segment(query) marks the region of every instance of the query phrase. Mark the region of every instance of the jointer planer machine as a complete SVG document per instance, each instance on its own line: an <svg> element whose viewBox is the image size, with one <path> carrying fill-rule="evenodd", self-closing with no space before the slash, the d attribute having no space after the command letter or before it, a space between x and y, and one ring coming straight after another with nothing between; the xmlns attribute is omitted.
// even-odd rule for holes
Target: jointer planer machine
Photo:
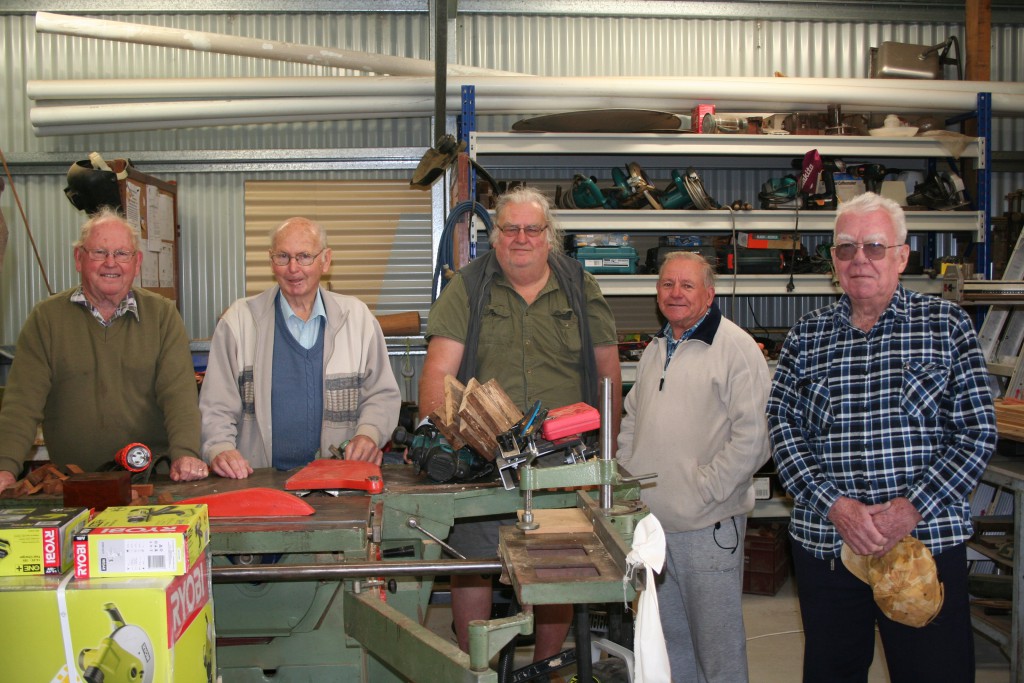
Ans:
<svg viewBox="0 0 1024 683"><path fill-rule="evenodd" d="M213 517L211 523L217 662L224 683L269 683L359 681L383 683L394 681L498 681L498 674L487 664L515 635L532 633L532 605L550 603L585 605L629 601L642 586L643 571L624 584L625 560L636 524L648 513L639 500L639 484L620 473L610 456L606 425L602 424L603 456L581 463L547 467L519 466L519 488L507 491L500 483L431 484L410 465L383 465L383 489L378 493L348 490L337 495L309 495L305 499L315 511L307 516ZM462 573L505 574L523 610L519 615L471 624L471 653L467 654L423 625L435 577ZM443 542L455 519L516 512L525 506L542 528L528 531L511 525L502 528L498 560L462 560L443 557ZM177 500L235 491L283 490L290 473L258 469L248 480L211 479L157 486ZM545 533L543 510L575 508L592 528L561 533Z"/></svg>

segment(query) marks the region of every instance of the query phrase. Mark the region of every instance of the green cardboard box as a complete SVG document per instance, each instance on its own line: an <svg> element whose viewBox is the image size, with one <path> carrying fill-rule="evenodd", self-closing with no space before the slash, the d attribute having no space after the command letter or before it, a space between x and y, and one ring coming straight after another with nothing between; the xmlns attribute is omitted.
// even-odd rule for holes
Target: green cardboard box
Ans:
<svg viewBox="0 0 1024 683"><path fill-rule="evenodd" d="M204 554L184 576L77 580L69 573L64 576L11 577L0 581L0 641L0 667L4 680L22 683L136 683L213 683L216 676L215 635L209 558Z"/></svg>
<svg viewBox="0 0 1024 683"><path fill-rule="evenodd" d="M71 552L73 535L79 531L87 521L89 512L84 508L26 507L22 508L0 508L0 577L48 574L62 574L70 568L72 556Z"/></svg>
<svg viewBox="0 0 1024 683"><path fill-rule="evenodd" d="M142 576L180 575L186 573L208 544L210 531L207 505L166 505L162 506L120 506L110 507L97 514L74 538L74 570L76 579Z"/></svg>

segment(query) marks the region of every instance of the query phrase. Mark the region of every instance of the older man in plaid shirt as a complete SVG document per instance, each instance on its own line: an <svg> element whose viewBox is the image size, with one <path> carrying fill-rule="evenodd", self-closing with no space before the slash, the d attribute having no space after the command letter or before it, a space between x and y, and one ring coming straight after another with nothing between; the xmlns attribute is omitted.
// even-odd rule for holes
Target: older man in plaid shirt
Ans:
<svg viewBox="0 0 1024 683"><path fill-rule="evenodd" d="M967 592L966 541L972 534L968 497L982 474L996 443L996 427L985 363L969 316L950 302L906 290L898 281L909 257L903 209L890 200L868 193L842 205L837 213L832 256L844 295L835 303L804 316L789 333L780 357L767 410L773 454L783 485L795 500L790 529L805 637L804 682L866 682L873 655L875 625L881 634L891 681L974 681L973 639ZM888 619L875 605L870 587L849 573L839 559L843 543L859 555L882 556L909 534L923 542L934 555L945 590L945 603L936 620L919 630Z"/></svg>

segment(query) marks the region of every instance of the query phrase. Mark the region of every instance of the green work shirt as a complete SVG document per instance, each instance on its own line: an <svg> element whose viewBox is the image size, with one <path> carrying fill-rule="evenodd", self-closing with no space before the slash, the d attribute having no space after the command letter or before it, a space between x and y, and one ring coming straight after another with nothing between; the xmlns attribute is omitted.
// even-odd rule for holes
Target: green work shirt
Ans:
<svg viewBox="0 0 1024 683"><path fill-rule="evenodd" d="M497 276L491 286L491 298L484 311L478 353L477 379L482 383L494 378L514 403L525 413L536 400L541 400L544 408L550 409L583 401L580 388L581 362L581 341L578 322L558 284L557 278L552 273L533 303L528 306L503 275ZM469 302L463 278L457 275L447 286L431 308L427 322L426 337L441 336L465 343L469 320ZM594 277L584 272L588 318L594 346L617 344L614 317Z"/></svg>

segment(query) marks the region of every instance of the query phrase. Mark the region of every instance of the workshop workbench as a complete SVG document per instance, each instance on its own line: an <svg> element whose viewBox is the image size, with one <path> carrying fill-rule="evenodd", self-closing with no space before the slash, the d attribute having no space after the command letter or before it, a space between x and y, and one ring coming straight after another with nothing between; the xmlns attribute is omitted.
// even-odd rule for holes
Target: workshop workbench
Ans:
<svg viewBox="0 0 1024 683"><path fill-rule="evenodd" d="M499 482L435 484L415 472L412 465L383 465L383 492L372 494L362 491L344 491L335 496L317 492L304 498L315 511L311 516L241 517L212 517L209 551L213 562L213 594L217 668L224 683L358 682L367 683L440 680L470 683L498 683L494 670L476 667L454 644L422 627L436 574L493 573L509 567L493 558L463 565L443 557L441 546L425 532L444 540L455 519L510 513L524 507L520 490L505 490ZM155 491L150 503L176 501L259 488L282 490L292 473L261 468L242 481L213 476L196 482L173 482L163 473L153 476ZM574 488L549 488L533 491L534 509L579 507L595 514L597 490L583 493ZM562 574L552 586L530 585L528 599L542 603L554 597L538 598L544 590L576 603L606 589L590 578L578 584ZM621 562L635 521L629 514L614 514L593 525ZM635 513L639 484L617 484L614 497L633 502L615 506ZM33 496L29 498L3 500L3 504L61 506L60 497ZM616 600L624 594L620 575L603 579L614 584ZM585 544L576 539L548 536L545 541ZM524 585L512 571L517 589ZM593 565L609 576L615 572Z"/></svg>
<svg viewBox="0 0 1024 683"><path fill-rule="evenodd" d="M383 466L384 491L376 495L347 491L336 497L317 493L304 499L317 511L309 517L211 519L211 553L214 559L214 597L218 666L224 682L355 681L389 682L405 680L392 667L418 667L414 680L490 680L488 672L468 677L460 668L464 654L448 642L438 643L420 630L432 588L433 576L388 576L388 561L439 560L441 547L407 522L413 516L421 528L445 539L455 518L513 512L523 506L519 490L506 491L497 484L436 484L427 482L408 465ZM330 565L375 562L382 565L379 580L321 580L242 583L217 583L217 568L244 565ZM157 481L156 494L168 494L176 500L259 487L282 489L290 473L259 469L245 481L214 477L196 482ZM576 491L541 491L533 499L538 508L575 506ZM366 598L370 594L384 597L386 605Z"/></svg>

